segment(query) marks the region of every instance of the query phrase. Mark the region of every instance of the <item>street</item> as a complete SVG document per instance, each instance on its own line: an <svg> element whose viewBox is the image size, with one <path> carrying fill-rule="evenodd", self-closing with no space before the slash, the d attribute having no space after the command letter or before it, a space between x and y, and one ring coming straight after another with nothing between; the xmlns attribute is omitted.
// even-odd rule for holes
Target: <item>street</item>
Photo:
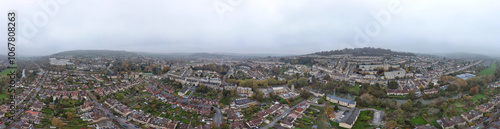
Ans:
<svg viewBox="0 0 500 129"><path fill-rule="evenodd" d="M126 127L122 126L124 125L128 126L126 128L129 129L135 129L135 125L130 122L127 124L128 123L124 123L128 121L124 118L118 117L113 114L112 111L110 113L110 109L106 108L103 108L103 105L100 105L102 104L96 101L97 100L95 96L88 90L86 90L87 93L89 97L93 99L92 100L98 109L103 110L105 113L110 115L109 118L110 119L114 121L119 121L119 125L117 125L123 128L125 128Z"/></svg>
<svg viewBox="0 0 500 129"><path fill-rule="evenodd" d="M268 129L274 126L275 123L285 117L294 109L300 105L306 102L306 100L303 100L303 101L297 104L292 107L291 107L284 112L280 115L278 117L274 118L274 120L268 124L260 128L267 129Z"/></svg>

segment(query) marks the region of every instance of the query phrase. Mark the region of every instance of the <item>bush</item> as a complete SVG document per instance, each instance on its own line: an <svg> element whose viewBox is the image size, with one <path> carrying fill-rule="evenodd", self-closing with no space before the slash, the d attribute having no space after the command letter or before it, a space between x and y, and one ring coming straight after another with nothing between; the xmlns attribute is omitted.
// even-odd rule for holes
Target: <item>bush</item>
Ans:
<svg viewBox="0 0 500 129"><path fill-rule="evenodd" d="M323 99L318 99L317 103L318 101L318 104L322 104L326 101Z"/></svg>

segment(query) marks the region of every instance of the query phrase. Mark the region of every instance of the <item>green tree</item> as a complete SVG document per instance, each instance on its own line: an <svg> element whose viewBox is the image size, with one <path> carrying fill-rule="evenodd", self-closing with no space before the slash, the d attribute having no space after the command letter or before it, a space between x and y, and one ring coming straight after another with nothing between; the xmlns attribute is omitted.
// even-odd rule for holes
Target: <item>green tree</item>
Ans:
<svg viewBox="0 0 500 129"><path fill-rule="evenodd" d="M404 103L401 107L402 109L408 112L412 112L413 110L413 103L411 99L408 99L406 103Z"/></svg>
<svg viewBox="0 0 500 129"><path fill-rule="evenodd" d="M119 100L121 100L126 96L122 93L118 93L116 96L116 98Z"/></svg>
<svg viewBox="0 0 500 129"><path fill-rule="evenodd" d="M318 102L317 100L318 104L322 104L326 101L324 99L320 98L319 100L318 98Z"/></svg>
<svg viewBox="0 0 500 129"><path fill-rule="evenodd" d="M418 97L415 93L414 91L409 91L408 95L410 99L414 100L415 99L419 98Z"/></svg>
<svg viewBox="0 0 500 129"><path fill-rule="evenodd" d="M311 97L311 93L305 90L301 90L300 92L300 96L305 99L309 99L307 98Z"/></svg>
<svg viewBox="0 0 500 129"><path fill-rule="evenodd" d="M395 81L390 81L388 84L388 88L393 89L397 89L398 87L398 83Z"/></svg>
<svg viewBox="0 0 500 129"><path fill-rule="evenodd" d="M308 83L308 79L304 77L302 77L298 79L297 83L296 88L300 88L307 85Z"/></svg>
<svg viewBox="0 0 500 129"><path fill-rule="evenodd" d="M64 122L56 117L54 117L53 119L52 117L52 121L51 124L58 128L62 128L64 123L62 123Z"/></svg>

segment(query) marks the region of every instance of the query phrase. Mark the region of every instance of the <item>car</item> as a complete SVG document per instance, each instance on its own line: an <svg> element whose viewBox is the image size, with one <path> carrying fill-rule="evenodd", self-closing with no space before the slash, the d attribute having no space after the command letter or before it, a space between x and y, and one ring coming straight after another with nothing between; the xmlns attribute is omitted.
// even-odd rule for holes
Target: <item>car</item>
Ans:
<svg viewBox="0 0 500 129"><path fill-rule="evenodd" d="M476 123L480 124L482 122L480 121Z"/></svg>
<svg viewBox="0 0 500 129"><path fill-rule="evenodd" d="M135 126L136 128L140 128L140 126L136 125Z"/></svg>
<svg viewBox="0 0 500 129"><path fill-rule="evenodd" d="M122 125L126 128L128 127L126 125Z"/></svg>
<svg viewBox="0 0 500 129"><path fill-rule="evenodd" d="M128 124L130 123L126 122L124 123Z"/></svg>
<svg viewBox="0 0 500 129"><path fill-rule="evenodd" d="M4 121L0 121L0 124L4 123L2 122Z"/></svg>

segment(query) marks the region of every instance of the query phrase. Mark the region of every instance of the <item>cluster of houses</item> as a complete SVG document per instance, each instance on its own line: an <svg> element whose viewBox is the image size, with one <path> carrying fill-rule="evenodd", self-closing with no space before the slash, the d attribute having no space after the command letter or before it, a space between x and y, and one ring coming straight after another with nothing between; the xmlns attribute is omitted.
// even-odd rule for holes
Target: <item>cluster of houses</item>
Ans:
<svg viewBox="0 0 500 129"><path fill-rule="evenodd" d="M332 95L327 95L326 99L330 102L344 106L351 108L349 112L345 111L342 118L339 122L339 126L343 127L344 128L352 128L352 127L359 116L360 110L357 108L355 108L356 104L356 101L351 100L334 96Z"/></svg>
<svg viewBox="0 0 500 129"><path fill-rule="evenodd" d="M93 108L95 106L89 106L92 107L92 108L86 107L86 110L80 110L82 111L86 111L79 117L81 118L85 121L88 121L92 123L99 123L109 119L104 111L96 108Z"/></svg>
<svg viewBox="0 0 500 129"><path fill-rule="evenodd" d="M167 74L167 77L172 80L173 80L183 83L181 84L186 84L195 86L204 85L214 89L220 89L221 87L222 81L221 79L217 77L211 78L207 76L208 77L201 77L191 76L190 72L193 71L189 68L185 68L187 69L170 70ZM212 74L216 74L218 73L214 73Z"/></svg>
<svg viewBox="0 0 500 129"><path fill-rule="evenodd" d="M149 113L145 113L142 111L132 110L126 106L122 104L116 100L112 99L108 99L103 103L124 117L129 118L126 120L133 121L138 122L138 123L146 125L146 127L149 127L163 129L175 129L177 126L179 122L170 120L170 119L158 117L154 117L150 114ZM183 107L187 109L187 106Z"/></svg>
<svg viewBox="0 0 500 129"><path fill-rule="evenodd" d="M238 122L244 119L242 118L244 117L243 114L235 110L231 109L225 109L224 111L227 115L227 117L225 117L226 120L230 122Z"/></svg>
<svg viewBox="0 0 500 129"><path fill-rule="evenodd" d="M16 106L17 106L26 100L31 92L32 90L33 92L34 88L30 88L23 90L20 94L16 94L15 97L14 102L15 100Z"/></svg>
<svg viewBox="0 0 500 129"><path fill-rule="evenodd" d="M464 125L468 122L472 122L482 117L484 113L489 112L494 108L494 106L498 104L500 99L500 95L498 95L493 98L487 103L484 103L480 105L475 109L464 113L460 115L462 116L455 116L451 118L442 118L438 120L436 120L439 125L444 129L451 129L456 127L454 126L459 126Z"/></svg>
<svg viewBox="0 0 500 129"><path fill-rule="evenodd" d="M331 95L327 95L326 99L331 102L334 103L344 106L351 108L354 108L356 105L356 101L351 100L343 98L338 97Z"/></svg>
<svg viewBox="0 0 500 129"><path fill-rule="evenodd" d="M21 114L20 119L20 120L10 124L9 127L12 128L33 128L34 124L39 124L42 122L40 121L43 114L41 113L42 109L45 104L44 103L37 100L30 105L29 110L26 111ZM9 108L9 106L5 104L1 106L0 107L0 118L6 117L5 116Z"/></svg>
<svg viewBox="0 0 500 129"><path fill-rule="evenodd" d="M499 82L495 82L495 83L490 85L490 87L496 88L500 87L500 83Z"/></svg>
<svg viewBox="0 0 500 129"><path fill-rule="evenodd" d="M251 103L253 103L255 102L247 98L240 98L238 99L233 100L233 103L230 104L232 108L244 108L248 107Z"/></svg>
<svg viewBox="0 0 500 129"><path fill-rule="evenodd" d="M210 115L211 111L211 108L207 107L205 107L197 105L190 104L186 102L180 102L182 103L178 103L177 106L184 110L192 112L196 112L197 114L204 115L208 115L206 116Z"/></svg>
<svg viewBox="0 0 500 129"><path fill-rule="evenodd" d="M292 128L293 126L293 124L297 118L302 118L302 115L304 111L308 108L309 108L309 104L307 103L303 104L300 104L299 107L298 107L289 114L285 119L280 122L280 125L283 127L288 128Z"/></svg>
<svg viewBox="0 0 500 129"><path fill-rule="evenodd" d="M191 102L202 103L208 105L219 105L220 101L218 100L209 99L198 97L192 97L190 98Z"/></svg>
<svg viewBox="0 0 500 129"><path fill-rule="evenodd" d="M435 88L425 89L424 88L423 92L418 88L421 86L427 88L427 86L430 82L429 80L423 79L410 79L412 80L402 81L397 81L398 83L398 88L396 89L387 89L387 95L391 95L400 96L408 95L410 91L413 91L417 96L428 95L432 95L437 94L439 90Z"/></svg>
<svg viewBox="0 0 500 129"><path fill-rule="evenodd" d="M38 94L42 99L48 98L57 99L71 99L75 100L86 99L87 97L87 95L85 91L59 91L53 90L41 89Z"/></svg>
<svg viewBox="0 0 500 129"><path fill-rule="evenodd" d="M134 87L136 85L141 83L142 81L140 78L139 80L132 82L124 83L117 85L113 86L105 87L98 88L94 90L99 96L104 96L109 94L114 93L121 91L125 91L127 89Z"/></svg>

